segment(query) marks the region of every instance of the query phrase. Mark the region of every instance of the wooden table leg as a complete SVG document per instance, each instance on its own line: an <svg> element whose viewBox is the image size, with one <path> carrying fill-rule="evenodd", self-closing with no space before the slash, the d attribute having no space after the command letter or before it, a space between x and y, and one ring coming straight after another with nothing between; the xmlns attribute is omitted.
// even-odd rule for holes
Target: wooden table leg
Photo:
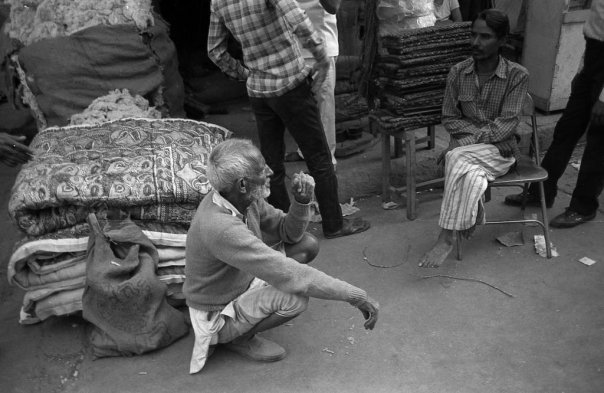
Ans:
<svg viewBox="0 0 604 393"><path fill-rule="evenodd" d="M428 125L428 149L431 150L435 148L435 134L436 132L435 127L434 125L430 125L429 127Z"/></svg>
<svg viewBox="0 0 604 393"><path fill-rule="evenodd" d="M381 133L382 141L382 203L391 202L390 189L390 172L391 168L390 163L390 135L386 133Z"/></svg>
<svg viewBox="0 0 604 393"><path fill-rule="evenodd" d="M417 217L416 196L416 174L415 133L412 131L404 133L406 152L406 203L407 217L409 220L413 220Z"/></svg>
<svg viewBox="0 0 604 393"><path fill-rule="evenodd" d="M402 139L398 137L394 137L394 158L398 158L402 157L403 147L403 143Z"/></svg>

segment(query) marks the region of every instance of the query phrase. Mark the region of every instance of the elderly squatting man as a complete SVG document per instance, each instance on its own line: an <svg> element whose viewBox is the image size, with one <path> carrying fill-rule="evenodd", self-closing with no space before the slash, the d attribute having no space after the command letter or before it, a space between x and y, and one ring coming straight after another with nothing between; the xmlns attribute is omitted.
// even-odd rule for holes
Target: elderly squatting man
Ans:
<svg viewBox="0 0 604 393"><path fill-rule="evenodd" d="M307 265L318 253L318 240L306 231L310 215L310 203L314 190L314 181L311 176L301 173L294 176L292 183L293 202L287 214L265 202L270 193L270 177L272 173L259 150L249 140L231 139L216 145L209 158L206 174L213 189L201 202L188 232L186 248L186 280L183 288L195 334L195 340L190 366L190 373L200 372L216 344L223 344L228 349L254 360L263 361L276 361L285 357L286 349L255 334L285 323L303 312L306 308L310 297L347 302L360 310L365 318L365 329L373 329L378 319L378 303L368 297L365 291L350 284L332 277Z"/></svg>

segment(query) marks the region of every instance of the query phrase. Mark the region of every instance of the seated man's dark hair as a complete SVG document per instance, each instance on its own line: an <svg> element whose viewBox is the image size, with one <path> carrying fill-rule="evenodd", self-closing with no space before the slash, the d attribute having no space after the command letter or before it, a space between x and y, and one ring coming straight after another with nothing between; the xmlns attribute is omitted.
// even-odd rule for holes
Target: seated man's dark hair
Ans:
<svg viewBox="0 0 604 393"><path fill-rule="evenodd" d="M503 12L499 10L495 9L486 9L479 13L476 18L475 21L480 19L485 21L487 26L493 30L499 39L506 37L509 33L510 29L509 19L507 15Z"/></svg>

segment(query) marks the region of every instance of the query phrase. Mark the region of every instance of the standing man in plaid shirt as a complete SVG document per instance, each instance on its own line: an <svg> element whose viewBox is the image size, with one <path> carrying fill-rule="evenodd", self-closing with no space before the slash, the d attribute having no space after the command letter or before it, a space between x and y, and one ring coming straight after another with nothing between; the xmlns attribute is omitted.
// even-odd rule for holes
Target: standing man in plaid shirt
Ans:
<svg viewBox="0 0 604 393"><path fill-rule="evenodd" d="M420 259L419 267L437 267L441 265L453 249L453 232L458 231L466 237L471 236L476 224L485 222L481 199L489 182L507 173L515 162L519 152L515 135L528 87L528 73L525 68L500 56L500 48L504 45L509 29L509 18L499 10L490 9L481 12L472 24L472 57L453 66L448 76L443 105L443 123L450 136L450 144L441 157L445 162L445 186L439 221L441 232L435 246Z"/></svg>
<svg viewBox="0 0 604 393"><path fill-rule="evenodd" d="M299 8L295 0L212 0L208 43L208 55L227 75L240 80L246 80L247 90L257 123L262 155L273 172L269 204L287 212L291 202L285 185L285 151L284 134L286 127L294 138L304 157L311 176L315 179L316 185L315 191L322 219L323 234L327 239L354 234L367 230L370 225L363 219L349 220L343 218L338 198L338 184L313 91L324 82L329 65L328 58L323 41L304 12ZM227 39L229 31L241 43L243 54L243 64L227 53ZM312 69L306 65L301 50L300 43L313 54L316 64ZM334 0L323 0L322 3L327 11L333 13L337 11Z"/></svg>

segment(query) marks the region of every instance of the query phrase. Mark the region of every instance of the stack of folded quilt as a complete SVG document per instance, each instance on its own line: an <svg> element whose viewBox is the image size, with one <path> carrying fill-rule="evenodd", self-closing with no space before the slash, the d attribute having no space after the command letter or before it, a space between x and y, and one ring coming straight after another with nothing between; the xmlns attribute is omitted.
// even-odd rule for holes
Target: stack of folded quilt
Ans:
<svg viewBox="0 0 604 393"><path fill-rule="evenodd" d="M45 128L35 137L29 146L35 153L33 159L22 167L13 187L9 204L9 213L25 237L15 245L8 267L8 280L26 291L20 317L20 323L29 324L41 321L53 315L66 315L82 309L81 301L85 283L86 257L89 229L86 220L88 214L93 211L101 220L116 210L127 213L157 247L160 259L157 271L159 279L168 285L167 299L176 304L183 300L181 288L184 281L184 250L188 227L199 203L210 189L205 173L207 159L213 147L230 136L230 132L222 127L207 123L184 119L151 119L127 118L100 124Z"/></svg>
<svg viewBox="0 0 604 393"><path fill-rule="evenodd" d="M447 76L451 66L467 58L470 53L470 23L463 22L415 29L404 30L394 34L381 37L381 54L377 55L374 71L374 80L379 92L380 108L371 115L383 129L413 129L438 124L441 119L441 108Z"/></svg>

